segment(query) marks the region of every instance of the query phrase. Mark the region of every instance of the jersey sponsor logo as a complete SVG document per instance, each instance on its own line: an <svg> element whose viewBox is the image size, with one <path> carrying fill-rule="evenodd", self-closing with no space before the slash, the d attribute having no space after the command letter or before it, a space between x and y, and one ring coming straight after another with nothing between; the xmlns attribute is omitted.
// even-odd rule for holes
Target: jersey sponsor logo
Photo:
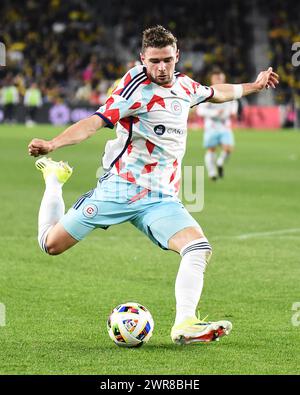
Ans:
<svg viewBox="0 0 300 395"><path fill-rule="evenodd" d="M89 204L83 207L83 215L88 218L92 218L96 216L98 212L98 207L93 204Z"/></svg>
<svg viewBox="0 0 300 395"><path fill-rule="evenodd" d="M184 130L183 129L171 128L166 128L163 124L162 126L161 124L154 127L154 132L158 135L160 136L164 134L164 133L171 134L182 135L184 134Z"/></svg>
<svg viewBox="0 0 300 395"><path fill-rule="evenodd" d="M184 130L180 129L172 128L167 128L166 133L171 134L183 135L184 134Z"/></svg>
<svg viewBox="0 0 300 395"><path fill-rule="evenodd" d="M166 129L166 127L165 126L160 124L160 125L155 126L154 128L154 132L158 135L159 135L159 136L164 134Z"/></svg>
<svg viewBox="0 0 300 395"><path fill-rule="evenodd" d="M173 113L177 115L181 115L182 111L182 107L180 103L176 100L174 100L171 105L171 109Z"/></svg>

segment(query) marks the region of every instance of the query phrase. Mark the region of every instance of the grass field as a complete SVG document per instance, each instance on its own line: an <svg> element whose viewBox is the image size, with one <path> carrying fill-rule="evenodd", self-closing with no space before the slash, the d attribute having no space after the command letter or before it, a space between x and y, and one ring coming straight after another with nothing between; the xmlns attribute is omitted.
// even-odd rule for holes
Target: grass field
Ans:
<svg viewBox="0 0 300 395"><path fill-rule="evenodd" d="M36 241L37 215L44 186L41 177L33 166L34 160L27 155L27 145L32 137L49 138L61 130L48 125L28 130L21 126L0 126L0 176L1 210L0 245L0 302L6 306L6 326L0 326L0 374L286 374L298 374L300 363L300 326L292 326L292 305L300 300L300 198L300 133L292 131L266 132L241 131L236 133L237 148L226 169L225 179L214 184L205 179L205 206L202 213L192 213L202 226L214 249L214 254L206 273L204 289L200 304L201 315L209 314L209 319L230 319L233 324L232 335L217 342L206 345L176 346L171 343L170 332L175 312L174 283L179 261L177 254L161 250L128 223L108 229L95 231L71 250L57 257L51 257L41 252ZM148 344L138 349L120 349L111 342L106 331L106 320L110 311L116 304L133 299L147 306L152 313L156 325L153 336ZM68 160L75 168L74 175L63 189L67 208L79 197L96 184L95 175L106 139L114 133L105 129L91 139L77 146L69 147L53 153L52 158ZM202 134L196 130L189 135L185 165L203 164Z"/></svg>

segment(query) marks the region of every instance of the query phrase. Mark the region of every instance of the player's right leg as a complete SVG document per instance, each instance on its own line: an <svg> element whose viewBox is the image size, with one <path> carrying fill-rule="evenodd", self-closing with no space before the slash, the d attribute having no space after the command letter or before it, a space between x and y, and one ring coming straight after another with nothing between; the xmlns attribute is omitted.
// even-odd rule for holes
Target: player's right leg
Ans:
<svg viewBox="0 0 300 395"><path fill-rule="evenodd" d="M72 174L72 169L67 163L61 162L56 162L48 158L43 157L37 160L35 164L36 168L42 172L46 186L39 212L38 225L38 238L39 244L42 250L51 255L56 255L61 253L78 242L68 233L58 221L59 221L64 214L65 207L62 195L62 185L68 180Z"/></svg>
<svg viewBox="0 0 300 395"><path fill-rule="evenodd" d="M52 227L47 235L45 245L41 248L50 255L57 255L62 253L76 244L78 240L72 237L64 228L60 223L58 223Z"/></svg>
<svg viewBox="0 0 300 395"><path fill-rule="evenodd" d="M225 164L232 152L234 147L234 136L232 131L231 130L227 130L220 133L220 139L221 151L217 159L216 163L219 177L222 178L224 177L224 166Z"/></svg>

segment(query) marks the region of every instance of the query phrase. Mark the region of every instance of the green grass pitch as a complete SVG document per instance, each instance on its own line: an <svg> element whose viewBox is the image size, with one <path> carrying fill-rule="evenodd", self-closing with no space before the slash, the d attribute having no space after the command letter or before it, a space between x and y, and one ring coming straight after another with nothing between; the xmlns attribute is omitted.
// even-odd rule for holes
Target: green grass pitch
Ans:
<svg viewBox="0 0 300 395"><path fill-rule="evenodd" d="M300 362L299 346L300 338L300 326L295 326L300 319L292 307L295 302L300 302L300 218L299 207L300 185L300 133L295 131L266 132L240 131L236 133L236 150L226 168L225 179L214 183L205 178L205 206L202 212L193 214L203 228L213 247L213 257L206 271L204 289L199 307L202 315L208 314L210 319L230 319L234 325L231 335L218 342L179 347L171 343L170 333L175 311L174 283L180 259L177 254L161 250L128 223L94 232L72 249L58 257L48 256L40 251L36 239L38 210L44 187L40 173L34 169L34 159L27 155L27 145L32 137L49 138L63 129L45 125L30 129L20 126L0 126L0 181L1 203L0 252L0 302L6 306L6 326L0 326L0 374L281 374L298 374ZM106 331L106 319L111 309L119 303L134 300L150 308L155 322L154 333L149 343L138 349L121 349L113 344ZM96 173L106 140L115 134L111 131L104 129L89 140L77 146L64 148L52 154L52 158L67 160L75 168L73 176L63 189L67 209L83 193L95 186ZM185 165L203 165L202 132L194 131L189 134Z"/></svg>

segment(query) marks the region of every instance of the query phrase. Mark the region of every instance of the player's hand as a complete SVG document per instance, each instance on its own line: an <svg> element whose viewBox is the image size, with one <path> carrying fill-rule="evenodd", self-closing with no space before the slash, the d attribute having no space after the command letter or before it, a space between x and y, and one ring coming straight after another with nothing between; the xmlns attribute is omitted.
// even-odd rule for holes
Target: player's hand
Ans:
<svg viewBox="0 0 300 395"><path fill-rule="evenodd" d="M274 88L279 84L279 75L273 71L272 67L269 67L268 70L260 72L257 77L255 83L257 86L258 91L260 91L265 88L268 89L271 87Z"/></svg>
<svg viewBox="0 0 300 395"><path fill-rule="evenodd" d="M40 139L34 139L29 143L28 148L29 155L36 157L42 155L44 155L52 151L53 150L51 142L49 141L44 140Z"/></svg>

